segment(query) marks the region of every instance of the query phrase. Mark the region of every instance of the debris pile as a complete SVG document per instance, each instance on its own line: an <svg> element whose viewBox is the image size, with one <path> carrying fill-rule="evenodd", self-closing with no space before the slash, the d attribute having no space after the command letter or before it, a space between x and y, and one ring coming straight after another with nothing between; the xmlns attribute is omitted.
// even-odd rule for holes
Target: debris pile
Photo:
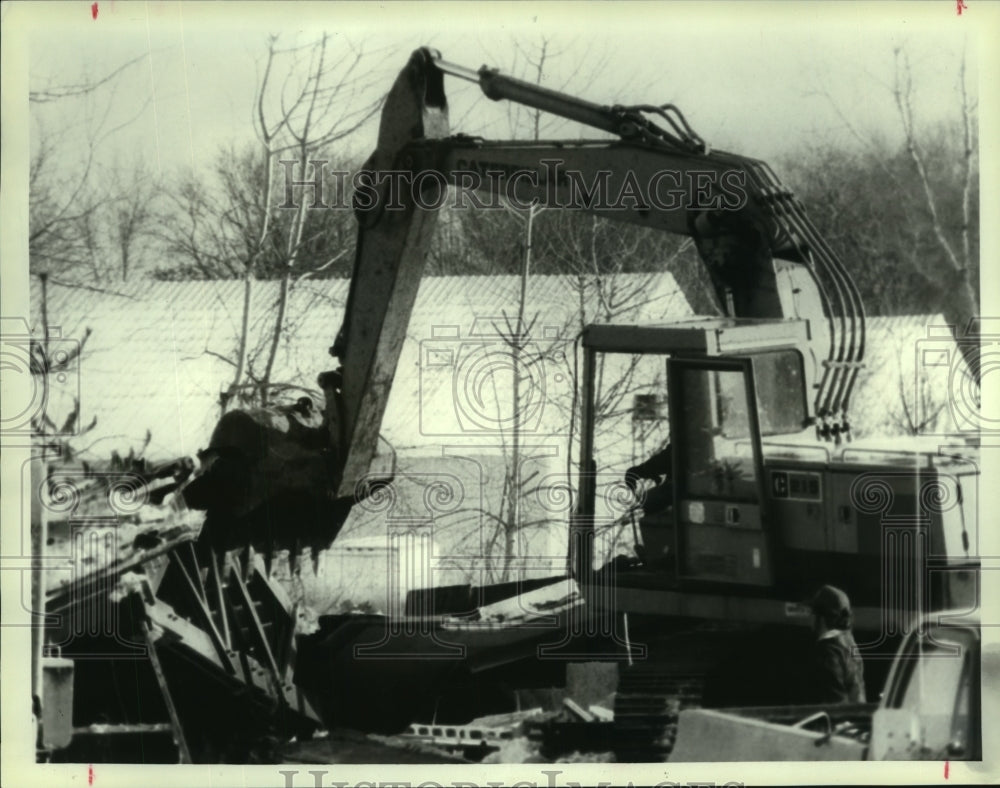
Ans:
<svg viewBox="0 0 1000 788"><path fill-rule="evenodd" d="M78 463L52 465L38 491L41 515L45 521L45 586L49 592L68 586L75 580L101 572L114 572L116 567L134 563L159 548L186 534L196 535L202 527L202 515L188 509L177 492L193 471L194 463L190 458L185 457L154 466L138 459L126 468L112 466L109 470Z"/></svg>

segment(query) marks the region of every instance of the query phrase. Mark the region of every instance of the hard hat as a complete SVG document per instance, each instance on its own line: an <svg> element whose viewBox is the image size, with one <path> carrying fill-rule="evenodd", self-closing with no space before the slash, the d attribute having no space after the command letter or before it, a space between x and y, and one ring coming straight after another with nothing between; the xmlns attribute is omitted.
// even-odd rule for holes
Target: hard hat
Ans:
<svg viewBox="0 0 1000 788"><path fill-rule="evenodd" d="M821 616L834 618L842 614L851 612L851 606L849 598L845 592L838 588L831 585L824 585L813 595L808 604L814 613Z"/></svg>

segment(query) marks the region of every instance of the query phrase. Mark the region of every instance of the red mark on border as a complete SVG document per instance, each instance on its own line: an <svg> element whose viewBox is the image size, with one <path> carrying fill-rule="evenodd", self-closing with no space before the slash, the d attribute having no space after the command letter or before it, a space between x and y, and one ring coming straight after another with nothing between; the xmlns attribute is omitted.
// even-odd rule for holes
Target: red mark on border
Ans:
<svg viewBox="0 0 1000 788"><path fill-rule="evenodd" d="M944 767L944 779L948 779L949 777L949 768L950 762L946 760Z"/></svg>
<svg viewBox="0 0 1000 788"><path fill-rule="evenodd" d="M98 3L94 2L91 6L91 10L92 18L96 21L98 14ZM959 10L959 15L961 12ZM960 2L962 1L958 0Z"/></svg>
<svg viewBox="0 0 1000 788"><path fill-rule="evenodd" d="M94 780L94 769L92 763L88 769L88 785L92 785ZM94 5L96 9L96 2ZM96 10L95 11L95 17L96 15ZM947 766L946 771L947 773Z"/></svg>
<svg viewBox="0 0 1000 788"><path fill-rule="evenodd" d="M956 0L956 7L957 15L961 16L964 10L968 10L964 0Z"/></svg>

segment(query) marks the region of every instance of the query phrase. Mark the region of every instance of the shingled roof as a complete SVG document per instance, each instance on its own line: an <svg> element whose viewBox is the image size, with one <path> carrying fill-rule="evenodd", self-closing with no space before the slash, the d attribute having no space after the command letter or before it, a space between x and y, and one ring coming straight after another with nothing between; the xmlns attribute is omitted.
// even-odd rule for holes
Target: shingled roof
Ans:
<svg viewBox="0 0 1000 788"><path fill-rule="evenodd" d="M55 422L70 409L78 379L82 424L97 418L97 427L78 442L98 458L140 443L149 429L153 436L146 456L162 458L194 453L205 446L219 412L219 395L233 378L232 362L242 314L243 286L239 281L158 282L141 281L103 291L49 285L48 294L49 325L59 328L64 341L77 341L89 327L92 332L85 345L78 378L72 376L64 386L51 380L50 411ZM394 445L406 447L427 444L414 416L420 407L420 343L443 332L447 341L506 326L516 315L520 282L517 276L473 276L469 277L426 277L421 285L382 431ZM534 337L545 340L572 330L578 322L581 298L589 320L600 322L609 286L629 296L617 298L614 319L626 322L651 322L690 316L690 307L670 274L621 274L605 287L603 302L592 282L582 287L574 277L536 276L531 279L525 313ZM281 342L272 379L314 390L317 374L335 366L327 351L340 328L348 285L346 279L299 282L290 295L287 330ZM252 289L251 347L263 348L273 324L278 282L255 282ZM32 283L32 330L40 336L39 287ZM262 352L255 367L264 365Z"/></svg>

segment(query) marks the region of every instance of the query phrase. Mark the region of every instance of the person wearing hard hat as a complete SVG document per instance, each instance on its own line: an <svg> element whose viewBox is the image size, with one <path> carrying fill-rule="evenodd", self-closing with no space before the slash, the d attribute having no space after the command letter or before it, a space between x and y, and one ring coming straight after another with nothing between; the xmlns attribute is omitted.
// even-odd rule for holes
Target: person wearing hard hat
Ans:
<svg viewBox="0 0 1000 788"><path fill-rule="evenodd" d="M814 628L816 639L814 645L811 695L820 703L864 703L866 699L863 671L863 663L851 631L853 620L850 601L845 592L833 586L825 585L808 602L814 615Z"/></svg>

